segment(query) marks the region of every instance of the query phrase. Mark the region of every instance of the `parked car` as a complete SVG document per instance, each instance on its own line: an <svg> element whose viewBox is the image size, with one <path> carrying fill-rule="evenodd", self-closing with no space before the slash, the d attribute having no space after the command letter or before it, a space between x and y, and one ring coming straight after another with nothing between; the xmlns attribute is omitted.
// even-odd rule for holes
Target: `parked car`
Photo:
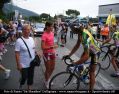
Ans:
<svg viewBox="0 0 119 94"><path fill-rule="evenodd" d="M43 23L35 23L34 28L34 36L42 36L45 26L45 24Z"/></svg>

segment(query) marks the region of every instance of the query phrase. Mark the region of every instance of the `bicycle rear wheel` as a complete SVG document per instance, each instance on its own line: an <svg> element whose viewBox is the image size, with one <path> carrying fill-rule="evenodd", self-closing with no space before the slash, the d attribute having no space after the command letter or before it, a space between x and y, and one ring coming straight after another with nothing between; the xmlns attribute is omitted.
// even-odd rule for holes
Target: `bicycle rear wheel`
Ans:
<svg viewBox="0 0 119 94"><path fill-rule="evenodd" d="M101 69L105 70L109 68L110 66L110 57L108 53L107 56L105 51L103 51L99 54L98 59L98 60L101 66Z"/></svg>
<svg viewBox="0 0 119 94"><path fill-rule="evenodd" d="M63 72L59 73L53 76L49 83L49 89L52 90L78 90L79 88L79 81L78 77L74 74L67 72Z"/></svg>

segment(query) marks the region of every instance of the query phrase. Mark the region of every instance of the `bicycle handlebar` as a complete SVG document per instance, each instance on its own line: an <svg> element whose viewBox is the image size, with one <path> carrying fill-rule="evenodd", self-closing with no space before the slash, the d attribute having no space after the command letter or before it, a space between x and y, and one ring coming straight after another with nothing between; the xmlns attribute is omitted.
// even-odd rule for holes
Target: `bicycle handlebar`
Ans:
<svg viewBox="0 0 119 94"><path fill-rule="evenodd" d="M63 58L64 61L66 65L74 65L73 62L74 60L69 57L65 57L67 58Z"/></svg>
<svg viewBox="0 0 119 94"><path fill-rule="evenodd" d="M63 58L64 61L66 65L73 65L71 66L76 65L83 65L81 64L76 64L72 63L75 61L70 57L65 57L67 58ZM90 64L90 62L87 62L87 61L82 64Z"/></svg>

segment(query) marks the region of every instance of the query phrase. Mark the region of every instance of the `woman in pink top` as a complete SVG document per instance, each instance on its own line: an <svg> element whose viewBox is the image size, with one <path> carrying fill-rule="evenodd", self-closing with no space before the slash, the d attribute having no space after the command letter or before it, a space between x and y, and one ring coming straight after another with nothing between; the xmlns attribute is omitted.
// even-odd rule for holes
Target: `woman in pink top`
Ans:
<svg viewBox="0 0 119 94"><path fill-rule="evenodd" d="M53 72L55 65L55 48L59 47L58 46L54 44L54 36L53 27L52 23L48 22L46 22L44 32L41 39L41 45L43 52L44 56L45 68L46 66L45 74L45 78L46 82L45 83L47 88L48 88L49 80L50 77Z"/></svg>

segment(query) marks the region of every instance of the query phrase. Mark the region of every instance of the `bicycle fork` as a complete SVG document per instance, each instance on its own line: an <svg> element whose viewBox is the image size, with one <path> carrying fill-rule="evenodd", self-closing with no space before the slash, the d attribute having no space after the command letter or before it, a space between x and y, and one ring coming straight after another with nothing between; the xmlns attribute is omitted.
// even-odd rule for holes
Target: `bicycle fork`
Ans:
<svg viewBox="0 0 119 94"><path fill-rule="evenodd" d="M64 84L64 88L65 87L70 83L73 77L72 73L65 82Z"/></svg>

